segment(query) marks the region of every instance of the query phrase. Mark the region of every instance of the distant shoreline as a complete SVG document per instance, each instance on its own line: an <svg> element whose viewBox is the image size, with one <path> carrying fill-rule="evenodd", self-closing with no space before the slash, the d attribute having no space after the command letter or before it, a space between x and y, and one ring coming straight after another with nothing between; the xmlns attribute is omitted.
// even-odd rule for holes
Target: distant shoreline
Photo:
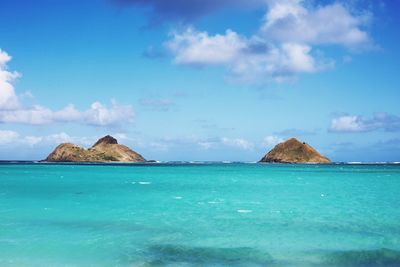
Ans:
<svg viewBox="0 0 400 267"><path fill-rule="evenodd" d="M0 160L0 165L13 164L24 164L47 165L73 165L112 166L160 166L165 165L169 166L178 165L220 165L243 164L251 164L271 166L272 165L282 166L293 165L326 166L337 165L400 165L400 162L334 162L326 164L326 163L321 164L317 163L273 163L257 162L235 161L161 161L153 162L155 161L143 162L48 162L40 160Z"/></svg>

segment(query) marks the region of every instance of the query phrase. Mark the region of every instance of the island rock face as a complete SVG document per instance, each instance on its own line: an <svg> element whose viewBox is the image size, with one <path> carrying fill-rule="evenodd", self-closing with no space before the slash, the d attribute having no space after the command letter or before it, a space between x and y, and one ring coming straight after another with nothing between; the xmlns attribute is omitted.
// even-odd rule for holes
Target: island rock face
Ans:
<svg viewBox="0 0 400 267"><path fill-rule="evenodd" d="M322 155L309 145L303 142L301 142L295 138L292 138L288 140L277 145L262 158L260 162L285 163L332 163L329 159Z"/></svg>
<svg viewBox="0 0 400 267"><path fill-rule="evenodd" d="M107 135L96 142L92 147L87 149L70 143L64 143L57 146L55 150L47 157L45 161L52 162L145 162L146 160L139 154L132 150L126 146L118 144L117 140L111 136Z"/></svg>

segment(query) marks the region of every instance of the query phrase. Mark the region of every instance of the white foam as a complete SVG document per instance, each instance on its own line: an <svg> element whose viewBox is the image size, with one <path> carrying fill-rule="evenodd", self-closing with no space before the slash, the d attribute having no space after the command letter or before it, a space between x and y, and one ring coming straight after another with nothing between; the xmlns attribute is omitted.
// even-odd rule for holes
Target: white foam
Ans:
<svg viewBox="0 0 400 267"><path fill-rule="evenodd" d="M148 185L152 183L150 182L139 182L139 184L144 185Z"/></svg>
<svg viewBox="0 0 400 267"><path fill-rule="evenodd" d="M323 194L321 194L321 197L325 197L325 195Z"/></svg>
<svg viewBox="0 0 400 267"><path fill-rule="evenodd" d="M173 198L179 200L183 198L184 197L178 196L176 196Z"/></svg>
<svg viewBox="0 0 400 267"><path fill-rule="evenodd" d="M242 213L250 213L254 211L250 210L240 209L238 210L237 211L237 212Z"/></svg>

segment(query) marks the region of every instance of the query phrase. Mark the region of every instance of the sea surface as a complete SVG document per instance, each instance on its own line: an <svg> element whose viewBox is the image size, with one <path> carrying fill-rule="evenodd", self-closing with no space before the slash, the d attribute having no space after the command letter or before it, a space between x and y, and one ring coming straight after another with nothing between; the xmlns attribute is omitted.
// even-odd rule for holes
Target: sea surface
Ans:
<svg viewBox="0 0 400 267"><path fill-rule="evenodd" d="M231 163L227 164L149 164L83 165L65 164L1 163L0 168L0 266L197 266L346 267L400 266L400 165L296 165Z"/></svg>

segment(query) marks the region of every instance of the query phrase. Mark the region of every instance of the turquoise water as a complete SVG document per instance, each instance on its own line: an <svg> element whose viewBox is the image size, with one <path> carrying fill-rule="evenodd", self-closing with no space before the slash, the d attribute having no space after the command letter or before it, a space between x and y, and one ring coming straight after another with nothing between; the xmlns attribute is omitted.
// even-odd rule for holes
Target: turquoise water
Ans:
<svg viewBox="0 0 400 267"><path fill-rule="evenodd" d="M115 166L95 165L7 164L0 164L0 266L274 266L312 267L317 266L339 267L344 266L400 266L400 165L276 165L254 164L191 164L121 165Z"/></svg>

